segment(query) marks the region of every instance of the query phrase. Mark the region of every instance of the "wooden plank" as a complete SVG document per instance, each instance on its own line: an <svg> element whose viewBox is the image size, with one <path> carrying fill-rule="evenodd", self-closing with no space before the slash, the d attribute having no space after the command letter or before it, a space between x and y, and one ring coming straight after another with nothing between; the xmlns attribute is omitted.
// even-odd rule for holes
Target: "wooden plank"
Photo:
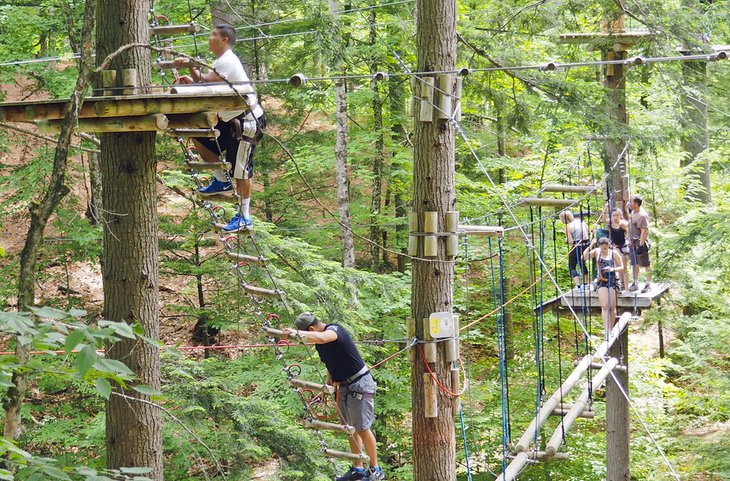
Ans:
<svg viewBox="0 0 730 481"><path fill-rule="evenodd" d="M226 95L235 94L246 95L255 93L251 82L245 83L238 83L231 85L224 83L194 84L179 84L174 86L170 89L170 93L176 95L203 95L207 96L214 95Z"/></svg>
<svg viewBox="0 0 730 481"><path fill-rule="evenodd" d="M322 429L347 433L345 434L351 435L355 433L355 429L353 426L326 422L318 420L310 419L304 419L304 423L306 427L313 429Z"/></svg>
<svg viewBox="0 0 730 481"><path fill-rule="evenodd" d="M197 33L200 31L200 27L196 24L192 23L191 24L173 25L159 25L150 27L150 36L164 36L181 34L188 33Z"/></svg>
<svg viewBox="0 0 730 481"><path fill-rule="evenodd" d="M474 225L458 225L458 232L463 235L480 236L499 237L503 237L504 233L504 227L498 226Z"/></svg>
<svg viewBox="0 0 730 481"><path fill-rule="evenodd" d="M218 138L220 135L220 131L217 129L206 128L208 129L179 129L169 130L170 135L175 137L186 138ZM216 163L210 163L213 164L218 164Z"/></svg>
<svg viewBox="0 0 730 481"><path fill-rule="evenodd" d="M559 207L564 208L573 206L579 204L580 200L576 199L566 199L544 198L529 197L521 199L520 204L524 205L537 206Z"/></svg>
<svg viewBox="0 0 730 481"><path fill-rule="evenodd" d="M365 463L369 462L369 457L365 454L362 453L358 454L334 450L327 448L321 450L325 457L332 458L347 460L356 461L361 461Z"/></svg>
<svg viewBox="0 0 730 481"><path fill-rule="evenodd" d="M611 332L609 339L601 343L594 354L584 356L580 362L563 383L560 389L555 392L542 406L538 414L534 417L523 435L515 446L515 451L519 453L527 450L534 437L534 432L543 425L551 413L576 384L592 362L594 355L601 357L605 356L609 348L613 343L618 335L628 324L631 314L627 312L621 316Z"/></svg>
<svg viewBox="0 0 730 481"><path fill-rule="evenodd" d="M230 251L226 251L226 256L231 259L235 260L241 264L249 265L266 266L269 260L263 257L259 257L248 255L241 253Z"/></svg>
<svg viewBox="0 0 730 481"><path fill-rule="evenodd" d="M278 290L273 290L250 285L248 284L243 284L242 287L247 294L262 297L274 298L276 299L283 300L285 297L285 292Z"/></svg>
<svg viewBox="0 0 730 481"><path fill-rule="evenodd" d="M589 397L589 392L586 388L581 394L576 402L564 417L560 426L556 429L546 447L545 451L548 456L554 456L562 443L563 439L563 433L568 431L577 419L586 408ZM591 386L593 391L597 391L618 362L614 357L607 360L605 366L597 373L593 376Z"/></svg>
<svg viewBox="0 0 730 481"><path fill-rule="evenodd" d="M78 119L78 129L82 132L100 133L123 132L142 132L161 131L166 129L169 123L167 117L162 114L152 114L154 115L131 116L89 119ZM40 120L36 124L40 132L48 134L59 134L64 120Z"/></svg>
<svg viewBox="0 0 730 481"><path fill-rule="evenodd" d="M283 331L283 330L272 328L268 326L263 326L262 329L268 334L275 337L281 338L285 337ZM288 337L292 339L304 340L300 334L296 333L294 334L290 334ZM317 385L320 386L322 385Z"/></svg>
<svg viewBox="0 0 730 481"><path fill-rule="evenodd" d="M248 106L237 94L229 89L229 93L212 95L186 95L163 93L122 96L110 96L90 97L85 100L79 111L79 119L91 118L147 115L154 114L183 114L215 111L244 109ZM58 120L64 118L64 107L68 100L41 100L35 101L0 103L0 121L11 122L32 122L38 120Z"/></svg>
<svg viewBox="0 0 730 481"><path fill-rule="evenodd" d="M602 188L600 184L586 185L572 185L550 184L544 184L541 189L543 192L566 193L591 193Z"/></svg>
<svg viewBox="0 0 730 481"><path fill-rule="evenodd" d="M565 417L571 410L565 409L557 408L552 411L551 415L556 416L560 416ZM591 419L595 417L595 411L585 410L579 413L578 412L578 417L587 418Z"/></svg>
<svg viewBox="0 0 730 481"><path fill-rule="evenodd" d="M289 384L295 387L314 390L312 391L320 392L331 395L334 395L335 391L334 387L330 385L318 383L313 382L297 378L291 378L287 380Z"/></svg>
<svg viewBox="0 0 730 481"><path fill-rule="evenodd" d="M168 129L200 129L205 128L210 129L216 126L218 122L218 115L214 112L201 112L203 113L181 114L172 114L168 115Z"/></svg>
<svg viewBox="0 0 730 481"><path fill-rule="evenodd" d="M423 374L423 384L424 406L424 416L427 418L438 418L438 388L431 375L428 371Z"/></svg>

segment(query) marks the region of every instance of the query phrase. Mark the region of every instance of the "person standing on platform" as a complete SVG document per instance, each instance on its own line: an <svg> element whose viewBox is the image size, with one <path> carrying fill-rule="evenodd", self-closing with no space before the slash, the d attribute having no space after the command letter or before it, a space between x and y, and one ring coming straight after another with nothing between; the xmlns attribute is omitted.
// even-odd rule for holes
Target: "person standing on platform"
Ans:
<svg viewBox="0 0 730 481"><path fill-rule="evenodd" d="M585 261L581 257L584 250L589 247L590 239L590 229L586 223L580 217L576 218L570 210L560 211L559 218L566 225L565 229L568 245L570 249L569 254L569 268L571 276L576 286L580 287L587 284L588 280L588 269Z"/></svg>
<svg viewBox="0 0 730 481"><path fill-rule="evenodd" d="M348 438L351 452L357 454L362 452L363 446L370 460L370 470L366 472L361 461L355 461L350 469L342 476L338 477L336 481L379 481L386 478L378 463L376 439L370 428L374 420L374 398L376 390L376 384L351 337L343 327L337 324L323 324L310 312L304 312L295 319L296 329L287 328L283 330L285 337L297 335L314 344L321 360L327 368L327 383L333 386L337 395L338 410L344 423L355 427L355 433Z"/></svg>
<svg viewBox="0 0 730 481"><path fill-rule="evenodd" d="M652 273L649 253L650 245L648 238L649 230L649 215L642 206L642 198L637 195L632 198L630 205L631 213L629 228L631 239L631 250L630 255L633 267L633 283L628 290L635 291L639 290L639 275L642 267L645 271L645 283L641 291L643 293L647 292L651 289Z"/></svg>
<svg viewBox="0 0 730 481"><path fill-rule="evenodd" d="M598 270L597 283L597 291L599 300L601 307L601 311L606 337L614 326L616 318L617 296L619 286L617 273L623 271L622 255L610 246L609 238L603 237L597 241L598 247L593 249L587 249L581 254L584 259L596 258Z"/></svg>
<svg viewBox="0 0 730 481"><path fill-rule="evenodd" d="M253 156L257 143L262 137L266 124L263 110L259 103L254 90L240 60L231 49L236 40L236 33L234 28L226 24L215 25L208 39L209 49L216 57L212 70L204 74L198 67L190 66L190 75L179 77L178 82L185 84L200 83L228 82L237 85L237 90L244 95L248 108L244 110L222 111L218 113L219 121L215 127L221 133L217 139L203 138L193 139L194 145L205 162L220 163L220 155L225 152L225 158L232 166L229 174L219 169L213 172L214 178L208 186L198 189L201 195L210 195L233 190L233 185L229 179L229 175L235 179L238 199L238 211L223 229L228 232L234 232L252 227L253 223L249 211L254 169ZM175 59L174 65L179 68L187 59Z"/></svg>
<svg viewBox="0 0 730 481"><path fill-rule="evenodd" d="M615 208L611 213L610 219L607 223L611 247L619 251L622 257L623 267L619 274L621 285L621 289L626 290L629 288L628 275L628 269L630 248L629 239L629 225L628 221L624 219L623 213L621 209Z"/></svg>

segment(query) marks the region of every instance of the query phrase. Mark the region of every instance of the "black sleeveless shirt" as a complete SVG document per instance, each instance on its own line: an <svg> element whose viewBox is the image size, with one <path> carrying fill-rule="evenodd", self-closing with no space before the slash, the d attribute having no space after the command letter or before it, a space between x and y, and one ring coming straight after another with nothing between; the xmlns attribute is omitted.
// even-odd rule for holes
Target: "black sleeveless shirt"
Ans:
<svg viewBox="0 0 730 481"><path fill-rule="evenodd" d="M338 337L337 340L329 343L314 345L322 362L326 365L327 369L331 375L333 381L341 382L358 373L365 365L363 360L354 342L348 332L341 326L337 324L327 324L324 330L330 330L336 332Z"/></svg>
<svg viewBox="0 0 730 481"><path fill-rule="evenodd" d="M626 236L626 231L620 227L616 229L609 225L610 236L610 240L613 245L618 247L622 247L626 245L627 241Z"/></svg>

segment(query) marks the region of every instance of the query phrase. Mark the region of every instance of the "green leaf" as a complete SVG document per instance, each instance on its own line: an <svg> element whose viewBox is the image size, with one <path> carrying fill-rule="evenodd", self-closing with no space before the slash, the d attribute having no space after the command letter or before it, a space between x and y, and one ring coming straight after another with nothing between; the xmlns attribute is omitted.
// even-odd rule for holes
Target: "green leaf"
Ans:
<svg viewBox="0 0 730 481"><path fill-rule="evenodd" d="M133 386L133 389L138 392L145 395L150 396L158 396L162 394L158 391L149 386L145 385L135 385L137 386Z"/></svg>
<svg viewBox="0 0 730 481"><path fill-rule="evenodd" d="M146 474L152 471L152 469L147 467L122 467L121 466L120 471L125 474L134 474L132 475L141 474Z"/></svg>
<svg viewBox="0 0 730 481"><path fill-rule="evenodd" d="M71 481L71 478L64 472L58 468L51 466L45 466L43 469L46 474L56 479L67 481Z"/></svg>
<svg viewBox="0 0 730 481"><path fill-rule="evenodd" d="M87 310L73 308L68 311L69 316L76 317L76 318L84 316L87 314Z"/></svg>
<svg viewBox="0 0 730 481"><path fill-rule="evenodd" d="M122 322L118 322L102 320L98 322L99 326L103 328L111 328L114 333L122 337L133 339L136 338L132 328L129 324Z"/></svg>
<svg viewBox="0 0 730 481"><path fill-rule="evenodd" d="M86 333L85 329L76 329L69 334L66 338L65 344L64 348L66 353L68 354L86 337Z"/></svg>
<svg viewBox="0 0 730 481"><path fill-rule="evenodd" d="M85 344L81 349L77 356L76 361L76 367L82 379L86 374L95 364L100 358L93 348Z"/></svg>
<svg viewBox="0 0 730 481"><path fill-rule="evenodd" d="M64 319L69 317L68 313L59 309L48 307L41 307L37 308L33 307L30 309L33 314L41 318L46 318L58 320Z"/></svg>
<svg viewBox="0 0 730 481"><path fill-rule="evenodd" d="M97 357L96 362L96 368L100 371L108 373L115 374L122 376L129 379L134 377L134 372L127 366L123 363L116 360Z"/></svg>
<svg viewBox="0 0 730 481"><path fill-rule="evenodd" d="M108 400L111 394L112 388L111 390L111 385L107 379L100 377L96 379L95 384L97 390L101 396Z"/></svg>

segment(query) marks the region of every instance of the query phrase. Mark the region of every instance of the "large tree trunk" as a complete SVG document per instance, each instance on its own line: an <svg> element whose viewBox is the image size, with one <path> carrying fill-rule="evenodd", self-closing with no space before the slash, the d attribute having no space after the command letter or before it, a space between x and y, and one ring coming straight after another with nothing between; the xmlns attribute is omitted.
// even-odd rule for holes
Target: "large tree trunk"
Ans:
<svg viewBox="0 0 730 481"><path fill-rule="evenodd" d="M64 120L55 151L50 183L41 201L32 203L30 207L30 225L20 260L20 266L18 292L18 311L27 311L34 305L36 278L36 263L43 240L45 229L50 218L63 198L70 190L66 184L67 160L73 130L88 85L92 58L91 32L93 32L95 0L86 0L85 5L83 33L85 40L82 45L79 74L71 100L64 106ZM21 409L27 385L26 373L19 371L13 374L13 386L8 391L4 404L5 412L4 437L8 439L17 439L22 432ZM30 345L25 345L16 339L16 363L22 367L29 361Z"/></svg>
<svg viewBox="0 0 730 481"><path fill-rule="evenodd" d="M342 263L345 268L355 267L355 256L353 235L351 228L349 182L347 165L348 149L348 128L346 86L345 79L335 79L334 87L336 110L336 127L337 125L335 150L336 170L337 198L339 218L341 226L341 235L343 250L343 258ZM329 10L335 24L335 32L333 42L332 70L337 74L342 74L342 54L341 37L339 33L339 20L337 16L339 11L339 5L337 0L328 0Z"/></svg>
<svg viewBox="0 0 730 481"><path fill-rule="evenodd" d="M455 207L454 174L455 159L454 128L448 120L439 120L435 108L432 122L419 122L420 110L416 108L413 188L413 207L417 217L419 232L423 232L424 212L437 211L438 231L445 232L445 214ZM413 441L414 481L456 481L455 444L452 403L457 402L440 390L437 395L437 417L426 417L425 376L428 372L418 353L412 367ZM454 70L456 62L456 22L457 2L453 0L416 0L418 15L417 36L418 72ZM416 323L416 333L422 336L424 321L432 312L453 311L453 265L449 262L428 262L413 259L412 313ZM450 363L445 362L445 343L437 343L438 359L430 368L443 386L450 386ZM438 246L438 259L448 261L445 250L445 243L441 240ZM423 255L423 242L419 242L419 257Z"/></svg>
<svg viewBox="0 0 730 481"><path fill-rule="evenodd" d="M373 127L376 134L375 149L373 160L373 175L371 192L370 245L371 268L377 271L380 261L380 252L381 230L379 226L379 221L382 202L382 192L384 157L383 110L382 102L379 91L379 82L373 79L371 84L373 119ZM374 8L370 13L369 23L370 33L369 40L372 57L370 63L370 72L372 76L377 72L379 67L375 52L375 46L377 39L377 34L375 25L376 15Z"/></svg>
<svg viewBox="0 0 730 481"><path fill-rule="evenodd" d="M709 147L709 142L707 96L707 62L682 62L682 67L685 89L682 94L684 107L682 145L685 154L681 164L687 171L687 176L692 185L685 189L685 199L693 201L698 201L709 205L711 201L711 188L709 159L700 160L696 158Z"/></svg>
<svg viewBox="0 0 730 481"><path fill-rule="evenodd" d="M104 319L142 325L145 336L156 340L159 335L159 307L158 234L156 184L155 133L150 132L101 134L101 169L103 184L103 203L105 216L103 240L103 255ZM152 470L147 476L155 480L163 480L162 435L161 410L152 405L112 395L106 405L106 430L107 464L109 468L130 467L147 467ZM97 63L101 61L114 50L126 44L149 41L149 27L147 21L150 0L99 0L97 23ZM135 374L141 383L156 390L160 389L160 360L159 349L143 341L126 339L111 345L106 357L124 362ZM145 49L134 48L116 57L110 68L137 68L140 85L148 85L150 81L150 55ZM132 390L126 390L125 395L145 400L150 398Z"/></svg>

